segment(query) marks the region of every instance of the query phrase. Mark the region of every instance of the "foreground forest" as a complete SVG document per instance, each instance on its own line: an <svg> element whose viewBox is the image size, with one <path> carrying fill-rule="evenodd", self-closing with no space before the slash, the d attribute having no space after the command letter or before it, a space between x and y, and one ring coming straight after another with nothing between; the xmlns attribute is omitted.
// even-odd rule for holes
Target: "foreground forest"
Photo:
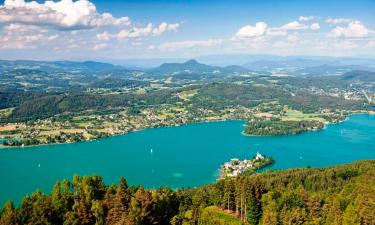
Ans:
<svg viewBox="0 0 375 225"><path fill-rule="evenodd" d="M128 186L125 179L121 179L118 185L107 186L99 176L74 177L72 182L65 180L57 183L50 194L45 194L39 191L25 197L20 205L16 207L11 203L6 203L1 212L0 224L129 224L302 224L374 224L375 218L375 161L371 160L325 168L290 169L285 171L271 171L250 176L242 176L232 179L221 180L213 184L192 189L172 190L168 188L152 189L148 190L140 186Z"/></svg>

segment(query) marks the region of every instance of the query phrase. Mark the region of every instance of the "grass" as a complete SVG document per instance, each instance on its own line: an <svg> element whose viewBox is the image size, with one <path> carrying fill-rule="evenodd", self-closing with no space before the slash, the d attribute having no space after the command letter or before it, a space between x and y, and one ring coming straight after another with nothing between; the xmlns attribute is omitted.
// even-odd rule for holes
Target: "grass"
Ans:
<svg viewBox="0 0 375 225"><path fill-rule="evenodd" d="M16 125L12 124L10 125L6 125L0 126L0 131L5 131L20 130L24 129L27 127L24 125Z"/></svg>
<svg viewBox="0 0 375 225"><path fill-rule="evenodd" d="M187 110L183 107L172 107L169 109L179 112L184 112Z"/></svg>
<svg viewBox="0 0 375 225"><path fill-rule="evenodd" d="M179 98L183 100L188 101L194 96L198 94L197 90L195 89L193 90L184 91L180 93Z"/></svg>
<svg viewBox="0 0 375 225"><path fill-rule="evenodd" d="M212 206L205 208L202 213L202 217L204 218L204 217L208 219L210 223L210 224L227 225L241 225L245 224L239 220L236 216L231 213L224 211L221 209L215 206Z"/></svg>
<svg viewBox="0 0 375 225"><path fill-rule="evenodd" d="M169 84L173 82L172 81L173 77L168 77L164 82L165 84Z"/></svg>
<svg viewBox="0 0 375 225"><path fill-rule="evenodd" d="M170 117L174 117L176 115L174 113L166 112L161 113L163 114L158 115L159 119L163 119L162 120L166 119Z"/></svg>
<svg viewBox="0 0 375 225"><path fill-rule="evenodd" d="M285 115L282 118L282 120L287 121L297 121L308 120L312 120L316 121L325 122L325 119L323 119L321 114L317 113L304 113L300 111L291 109L287 106L284 106Z"/></svg>
<svg viewBox="0 0 375 225"><path fill-rule="evenodd" d="M5 118L7 117L13 112L14 108L4 108L6 109L1 109L0 112L0 118Z"/></svg>
<svg viewBox="0 0 375 225"><path fill-rule="evenodd" d="M258 83L254 83L253 86L256 87L266 87L269 85Z"/></svg>

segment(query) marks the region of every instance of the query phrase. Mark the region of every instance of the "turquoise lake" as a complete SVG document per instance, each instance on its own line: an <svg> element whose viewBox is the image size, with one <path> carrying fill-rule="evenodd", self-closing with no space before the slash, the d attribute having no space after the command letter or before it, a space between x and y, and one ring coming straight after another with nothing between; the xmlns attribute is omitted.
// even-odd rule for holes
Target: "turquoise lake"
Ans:
<svg viewBox="0 0 375 225"><path fill-rule="evenodd" d="M94 141L71 144L5 149L0 149L0 205L8 199L18 203L23 197L39 188L43 191L49 192L56 181L66 178L71 179L74 174L85 175L97 174L103 176L106 183L110 184L118 181L120 176L124 176L130 184L141 184L147 187L157 187L161 185L167 185L173 187L193 187L215 181L218 170L221 164L235 157L242 159L251 157L258 151L274 158L276 162L271 168L276 169L281 169L310 166L319 167L351 162L363 159L375 159L375 115L351 115L349 119L339 124L331 125L321 131L309 132L298 135L275 137L246 137L241 134L244 125L244 121L236 121L201 123L169 128L148 129L141 131Z"/></svg>

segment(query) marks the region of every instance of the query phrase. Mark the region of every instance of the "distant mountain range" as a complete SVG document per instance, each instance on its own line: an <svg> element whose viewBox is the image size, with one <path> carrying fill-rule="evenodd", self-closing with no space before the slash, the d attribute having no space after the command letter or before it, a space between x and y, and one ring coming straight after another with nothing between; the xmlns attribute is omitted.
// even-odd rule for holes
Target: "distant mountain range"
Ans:
<svg viewBox="0 0 375 225"><path fill-rule="evenodd" d="M123 67L114 65L109 63L98 62L92 61L76 62L72 61L43 61L21 60L17 60L13 61L7 60L0 60L0 71L5 72L5 71L24 70L30 70L48 72L96 72L111 71L119 69L124 69Z"/></svg>
<svg viewBox="0 0 375 225"><path fill-rule="evenodd" d="M199 63L195 60L194 59L181 63L165 63L157 67L149 70L147 70L153 74L158 75L172 75L182 73L199 73L220 74L230 74L250 72L250 70L242 67L234 65L225 67L213 66L208 65Z"/></svg>
<svg viewBox="0 0 375 225"><path fill-rule="evenodd" d="M330 58L326 61L318 58L301 58L275 57L269 59L263 59L257 60L241 65L218 66L201 63L194 59L188 60L184 62L163 63L159 66L147 69L125 68L127 67L107 63L92 61L77 62L71 61L53 61L9 60L0 60L0 72L4 73L21 74L26 72L29 74L40 74L54 72L81 73L97 74L98 73L110 73L112 77L139 72L147 76L187 76L190 74L199 74L203 76L207 75L220 77L221 76L229 76L245 74L270 74L280 70L284 74L298 76L330 76L335 75L339 76L351 71L364 71L375 72L375 63L370 65L371 59L354 59L336 60ZM362 63L362 65L353 64L347 65L348 62Z"/></svg>
<svg viewBox="0 0 375 225"><path fill-rule="evenodd" d="M280 63L284 66L303 67L312 67L326 64L335 66L348 65L357 65L375 68L375 57L340 57L318 56L287 56L248 54L229 54L227 55L211 55L194 57L194 59L201 63L214 66L222 66L238 65L246 67L250 69L254 69L254 67L250 67L252 62L257 62L253 64L262 64L262 62L269 63ZM133 69L146 68L148 69L157 67L164 63L182 63L187 61L191 58L141 58L137 59L95 59L99 61L112 63Z"/></svg>
<svg viewBox="0 0 375 225"><path fill-rule="evenodd" d="M318 76L324 76L341 75L347 72L354 70L358 70L375 71L375 68L365 67L367 66L355 65L343 65L339 66L323 64L324 65L315 66L311 67L307 67L300 69L297 70L292 73L294 75Z"/></svg>

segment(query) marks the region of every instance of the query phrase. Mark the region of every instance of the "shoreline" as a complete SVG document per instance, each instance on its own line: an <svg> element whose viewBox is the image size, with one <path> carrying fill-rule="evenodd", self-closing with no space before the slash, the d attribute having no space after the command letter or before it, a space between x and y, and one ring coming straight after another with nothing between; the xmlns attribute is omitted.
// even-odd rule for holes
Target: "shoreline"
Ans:
<svg viewBox="0 0 375 225"><path fill-rule="evenodd" d="M243 119L219 119L215 120L209 120L199 121L187 123L171 125L167 126L151 127L147 127L126 132L122 132L115 134L106 136L106 137L101 138L84 140L76 142L62 143L46 143L34 145L16 146L10 146L4 145L0 142L0 150L3 149L19 149L31 147L45 146L52 145L56 145L73 144L89 142L99 141L104 139L118 136L128 134L134 133L142 131L149 129L166 128L180 127L181 126L196 124L204 123L221 122L237 121L241 121L245 122L247 120ZM1 140L6 140L4 139L0 139Z"/></svg>
<svg viewBox="0 0 375 225"><path fill-rule="evenodd" d="M241 121L246 122L246 119L216 119L214 120L205 120L179 124L165 126L153 127L148 127L137 129L131 131L118 133L116 134L107 136L102 138L85 140L77 142L61 143L47 143L34 145L16 146L11 146L3 145L1 142L0 146L0 150L3 149L21 149L31 147L45 146L50 145L54 145L71 144L98 141L102 140L102 139L114 137L118 136L137 132L149 129L160 128L164 128L184 126L186 125L204 123L218 122L237 121ZM328 122L324 124L323 128L314 130L307 130L300 133L291 134L283 135L257 135L245 134L243 130L241 133L242 135L248 137L268 137L289 136L302 134L308 132L314 132L326 129L327 126L334 124L338 124L343 122L347 120L352 115L358 115L362 114L367 115L375 115L375 111L353 111L348 114L344 120L337 122ZM1 140L6 140L4 139L0 139Z"/></svg>
<svg viewBox="0 0 375 225"><path fill-rule="evenodd" d="M297 133L288 134L274 135L263 135L247 134L243 131L240 133L244 136L249 137L274 137L287 136L298 135L303 134L309 132L314 132L323 130L327 128L327 126L332 125L339 124L348 120L350 116L355 115L362 115L360 114L367 115L375 115L375 111L370 111L366 112L360 111L352 111L354 112L350 112L343 120L336 122L325 122L323 127L319 129L307 130Z"/></svg>

